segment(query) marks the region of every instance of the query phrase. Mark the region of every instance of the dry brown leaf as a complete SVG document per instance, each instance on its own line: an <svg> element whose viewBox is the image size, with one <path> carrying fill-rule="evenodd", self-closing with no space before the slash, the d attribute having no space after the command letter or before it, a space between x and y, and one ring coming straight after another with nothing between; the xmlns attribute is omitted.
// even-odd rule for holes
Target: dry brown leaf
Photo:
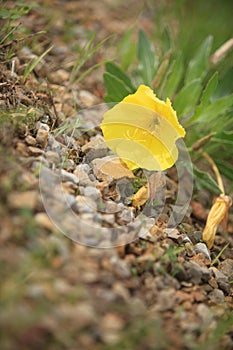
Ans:
<svg viewBox="0 0 233 350"><path fill-rule="evenodd" d="M144 186L143 186L136 192L132 198L132 205L137 208L139 209L140 207L146 203L149 198L149 193L148 184Z"/></svg>

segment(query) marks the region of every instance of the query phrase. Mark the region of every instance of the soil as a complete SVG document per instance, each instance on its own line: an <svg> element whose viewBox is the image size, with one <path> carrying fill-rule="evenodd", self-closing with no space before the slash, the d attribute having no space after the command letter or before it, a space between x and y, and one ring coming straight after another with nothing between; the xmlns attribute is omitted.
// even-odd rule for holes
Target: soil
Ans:
<svg viewBox="0 0 233 350"><path fill-rule="evenodd" d="M0 242L1 284L1 349L57 349L77 350L138 349L165 350L174 349L222 349L233 350L233 219L230 213L227 230L219 227L213 247L210 252L202 241L202 233L211 202L193 199L183 220L175 229L167 227L171 206L177 194L176 172L172 168L164 178L167 184L166 194L168 199L161 215L156 219L145 217L146 222L143 227L138 218L144 203L135 206L122 197L120 180L125 179L130 183L141 176L140 172L133 174L119 162L107 166L105 170L99 165L109 154L105 146L99 125L104 111L94 106L102 106L105 91L102 76L104 68L96 69L78 83L70 83L71 70L80 49L88 40L86 35L93 31L97 33L95 43L113 34L118 36L109 40L84 65L78 76L94 65L115 55L116 42L130 26L141 27L149 33L153 28L152 8L146 3L141 4L130 1L58 1L38 1L39 6L20 19L23 32L8 45L1 44L0 81L0 194L1 231ZM24 81L23 74L28 63L53 45L51 51L45 56ZM132 216L136 219L128 232L122 231L119 237L111 229L119 226L123 229ZM79 110L86 110L82 117L82 122L75 132L73 126ZM106 202L105 212L98 212L97 206L103 198ZM104 227L108 237L98 236L92 232ZM94 229L82 231L81 220L90 224ZM77 221L69 221L69 212L71 206ZM60 188L56 184L52 174L60 174ZM49 177L41 175L41 163L47 169ZM120 208L117 214L113 209L114 205ZM9 48L14 54L9 60ZM159 190L165 184L161 180Z"/></svg>

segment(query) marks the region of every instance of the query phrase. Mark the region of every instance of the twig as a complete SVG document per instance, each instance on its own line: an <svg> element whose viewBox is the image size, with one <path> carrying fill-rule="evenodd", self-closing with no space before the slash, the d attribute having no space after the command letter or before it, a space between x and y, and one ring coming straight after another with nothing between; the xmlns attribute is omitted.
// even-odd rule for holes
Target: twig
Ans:
<svg viewBox="0 0 233 350"><path fill-rule="evenodd" d="M202 153L206 160L208 161L212 168L215 174L217 181L219 187L223 195L225 195L224 185L223 184L221 176L217 167L212 158L205 152Z"/></svg>
<svg viewBox="0 0 233 350"><path fill-rule="evenodd" d="M52 131L57 124L59 119L58 113L57 112L56 107L54 103L53 97L51 91L50 83L49 82L47 78L46 81L48 90L49 98L53 108L55 116L55 118L52 125L51 130Z"/></svg>
<svg viewBox="0 0 233 350"><path fill-rule="evenodd" d="M209 134L196 141L191 147L191 148L193 151L197 151L201 148L215 135L216 135L216 132L213 132Z"/></svg>
<svg viewBox="0 0 233 350"><path fill-rule="evenodd" d="M233 47L233 38L232 38L227 41L210 57L210 61L214 64L218 64L230 51Z"/></svg>

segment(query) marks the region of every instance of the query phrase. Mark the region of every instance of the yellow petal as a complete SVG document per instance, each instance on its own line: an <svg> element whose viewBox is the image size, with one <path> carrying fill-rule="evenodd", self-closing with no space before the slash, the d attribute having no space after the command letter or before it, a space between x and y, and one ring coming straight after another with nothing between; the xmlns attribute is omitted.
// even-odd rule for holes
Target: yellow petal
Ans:
<svg viewBox="0 0 233 350"><path fill-rule="evenodd" d="M150 170L164 170L172 166L178 158L178 151L175 142L178 138L185 136L185 131L178 122L176 113L172 108L169 99L166 103L156 98L152 90L148 87L141 85L135 94L130 95L125 98L118 104L104 114L104 118L101 126L106 143L109 148L119 155L119 156L127 165L132 170L140 167Z"/></svg>
<svg viewBox="0 0 233 350"><path fill-rule="evenodd" d="M173 109L171 105L171 102L169 98L166 99L166 102L159 100L154 93L153 90L148 87L144 85L140 85L137 91L133 94L131 94L124 98L122 101L123 102L131 103L143 106L152 110L162 116L173 125L173 126L177 131L180 137L184 137L185 135L185 131L183 127L179 124L176 113Z"/></svg>

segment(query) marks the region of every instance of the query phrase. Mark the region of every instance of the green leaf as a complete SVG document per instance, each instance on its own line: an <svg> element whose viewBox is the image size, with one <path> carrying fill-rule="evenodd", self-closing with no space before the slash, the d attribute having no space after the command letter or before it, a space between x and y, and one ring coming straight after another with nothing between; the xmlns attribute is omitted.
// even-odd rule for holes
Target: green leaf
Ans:
<svg viewBox="0 0 233 350"><path fill-rule="evenodd" d="M195 56L193 58L189 63L187 71L185 80L186 84L197 78L202 79L205 77L207 71L208 65L208 60L210 53L212 45L213 38L212 36L208 36L201 45L198 49Z"/></svg>
<svg viewBox="0 0 233 350"><path fill-rule="evenodd" d="M229 163L219 160L215 160L215 162L221 174L222 174L227 178L232 181L233 181L233 166Z"/></svg>
<svg viewBox="0 0 233 350"><path fill-rule="evenodd" d="M162 34L162 43L164 48L164 52L166 52L170 50L172 46L172 43L171 34L168 26L165 26L163 31Z"/></svg>
<svg viewBox="0 0 233 350"><path fill-rule="evenodd" d="M210 100L216 89L218 84L218 72L215 72L211 78L209 80L204 90L203 91L201 98L201 103L202 107L206 107L210 102Z"/></svg>
<svg viewBox="0 0 233 350"><path fill-rule="evenodd" d="M117 66L113 63L111 62L107 62L105 68L106 66L106 71L112 75L113 75L123 82L129 89L133 93L135 90L135 88L132 83L130 78Z"/></svg>
<svg viewBox="0 0 233 350"><path fill-rule="evenodd" d="M174 107L179 117L182 116L187 115L191 112L192 112L195 107L200 95L202 87L200 79L197 79L192 81L186 85L181 89L177 95L174 103Z"/></svg>
<svg viewBox="0 0 233 350"><path fill-rule="evenodd" d="M175 61L173 63L170 68L170 75L167 80L164 91L164 96L167 97L172 98L175 93L180 82L183 74L184 66L183 61L183 57L181 53L177 56L177 57Z"/></svg>
<svg viewBox="0 0 233 350"><path fill-rule="evenodd" d="M52 45L50 48L49 48L42 54L36 59L27 65L24 72L23 77L23 82L25 82L28 76L33 70L37 65L44 57L53 47Z"/></svg>
<svg viewBox="0 0 233 350"><path fill-rule="evenodd" d="M215 120L216 118L225 113L233 106L233 94L221 98L217 100L216 100L205 108L203 110L200 114L201 115L195 115L191 118L189 122L192 122L197 120L202 123L204 122L208 122L208 123Z"/></svg>
<svg viewBox="0 0 233 350"><path fill-rule="evenodd" d="M126 96L130 93L131 93L131 91L124 83L124 82L115 76L107 72L105 72L103 76L106 89L107 89L107 96L111 96L113 99L110 101L107 102L119 102Z"/></svg>
<svg viewBox="0 0 233 350"><path fill-rule="evenodd" d="M224 132L217 133L212 139L212 141L219 142L221 144L229 145L229 147L233 147L233 131L222 131Z"/></svg>
<svg viewBox="0 0 233 350"><path fill-rule="evenodd" d="M156 70L158 66L158 59L151 47L151 45L146 35L143 30L139 30L138 39L138 59L141 66L141 75L143 79L144 83L150 86L155 76Z"/></svg>
<svg viewBox="0 0 233 350"><path fill-rule="evenodd" d="M220 194L221 192L220 187L219 189L218 185L209 174L210 173L204 172L202 171L195 166L194 167L194 174L197 188L200 189L205 189L210 191L216 194Z"/></svg>
<svg viewBox="0 0 233 350"><path fill-rule="evenodd" d="M119 53L120 61L120 65L122 69L127 69L133 62L136 56L136 50L137 52L136 44L132 41L131 37L133 32L133 28L130 28L125 34L120 41L117 47L117 52Z"/></svg>
<svg viewBox="0 0 233 350"><path fill-rule="evenodd" d="M190 121L197 120L200 115L205 108L211 103L210 99L217 87L218 81L218 72L215 72L211 78L209 80L204 90L203 91L201 98L201 102L200 102L199 106L197 106L196 110L193 116L190 120Z"/></svg>

